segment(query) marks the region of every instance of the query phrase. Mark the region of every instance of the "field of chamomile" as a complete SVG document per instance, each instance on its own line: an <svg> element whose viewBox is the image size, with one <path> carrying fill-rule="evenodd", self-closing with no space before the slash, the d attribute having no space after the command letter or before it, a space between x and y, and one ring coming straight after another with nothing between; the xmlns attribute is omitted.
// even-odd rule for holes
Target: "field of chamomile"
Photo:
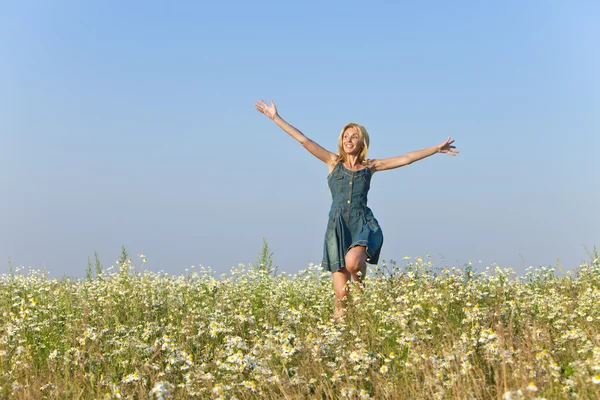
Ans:
<svg viewBox="0 0 600 400"><path fill-rule="evenodd" d="M490 266L472 270L470 266L438 268L427 257L384 263L370 270L362 288L352 287L346 299L347 317L339 322L333 320L334 295L330 276L315 265L292 275L241 265L222 277L200 267L181 277L145 271L126 259L107 271L79 280L50 278L35 270L19 270L0 276L0 399L190 399L515 399L600 398L600 261L595 253L592 259L562 274L549 267L530 268L525 275L517 276L513 270Z"/></svg>

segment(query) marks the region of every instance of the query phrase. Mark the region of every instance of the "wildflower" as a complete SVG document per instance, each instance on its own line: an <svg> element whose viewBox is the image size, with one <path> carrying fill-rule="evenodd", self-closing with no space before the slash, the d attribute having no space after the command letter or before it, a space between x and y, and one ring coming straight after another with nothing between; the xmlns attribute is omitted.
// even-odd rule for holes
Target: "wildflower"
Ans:
<svg viewBox="0 0 600 400"><path fill-rule="evenodd" d="M159 381L154 386L150 393L150 397L152 398L154 397L158 400L164 400L164 399L169 397L173 389L173 385L169 382Z"/></svg>
<svg viewBox="0 0 600 400"><path fill-rule="evenodd" d="M200 375L200 379L210 381L214 379L213 375L210 372L206 373L202 373L201 371Z"/></svg>
<svg viewBox="0 0 600 400"><path fill-rule="evenodd" d="M97 338L97 335L94 328L88 327L84 333L84 337L87 338L88 338L93 341Z"/></svg>
<svg viewBox="0 0 600 400"><path fill-rule="evenodd" d="M246 381L246 380L242 382L241 385L247 389L251 390L253 392L257 391L256 390L256 384L252 381Z"/></svg>
<svg viewBox="0 0 600 400"><path fill-rule="evenodd" d="M503 394L502 399L503 400L517 400L521 398L522 396L522 392L520 389L516 391L508 391Z"/></svg>
<svg viewBox="0 0 600 400"><path fill-rule="evenodd" d="M530 382L526 388L527 391L532 392L537 392L538 390L538 389L534 382Z"/></svg>
<svg viewBox="0 0 600 400"><path fill-rule="evenodd" d="M212 389L213 394L219 395L223 394L224 390L223 391L223 386L219 384L216 384Z"/></svg>
<svg viewBox="0 0 600 400"><path fill-rule="evenodd" d="M139 371L138 373L137 371L133 373L128 375L124 378L122 379L123 383L129 383L135 381L139 381L140 379Z"/></svg>
<svg viewBox="0 0 600 400"><path fill-rule="evenodd" d="M114 397L119 399L122 398L120 388L113 383L111 383L111 389Z"/></svg>
<svg viewBox="0 0 600 400"><path fill-rule="evenodd" d="M299 385L304 383L304 380L300 377L296 377L295 375L290 381L291 384L294 385Z"/></svg>
<svg viewBox="0 0 600 400"><path fill-rule="evenodd" d="M51 383L49 383L45 385L41 387L40 386L40 391L43 391L41 392L48 390L54 389L56 387Z"/></svg>
<svg viewBox="0 0 600 400"><path fill-rule="evenodd" d="M594 375L596 376L592 377L592 383L596 384L600 384L600 375Z"/></svg>
<svg viewBox="0 0 600 400"><path fill-rule="evenodd" d="M330 378L331 382L335 382L340 381L340 379L344 377L344 374L337 371L336 371L332 377Z"/></svg>
<svg viewBox="0 0 600 400"><path fill-rule="evenodd" d="M360 355L355 351L354 351L350 354L349 358L351 361L356 362L360 361Z"/></svg>
<svg viewBox="0 0 600 400"><path fill-rule="evenodd" d="M380 373L384 374L388 372L389 368L385 365L383 365L380 369Z"/></svg>

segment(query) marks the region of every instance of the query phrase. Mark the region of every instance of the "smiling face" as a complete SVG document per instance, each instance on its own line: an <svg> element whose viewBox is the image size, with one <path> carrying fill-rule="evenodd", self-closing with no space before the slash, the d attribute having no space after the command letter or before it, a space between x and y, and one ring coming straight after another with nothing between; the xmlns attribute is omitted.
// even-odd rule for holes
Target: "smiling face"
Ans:
<svg viewBox="0 0 600 400"><path fill-rule="evenodd" d="M345 131L342 136L342 140L343 148L344 152L349 155L355 155L359 154L360 150L362 150L362 146L360 142L360 135L358 131L355 127L348 127Z"/></svg>
<svg viewBox="0 0 600 400"><path fill-rule="evenodd" d="M350 156L358 156L358 163L364 164L366 160L369 143L369 137L365 128L359 124L353 123L348 123L341 131L338 142L338 153L341 162L346 162L349 155Z"/></svg>

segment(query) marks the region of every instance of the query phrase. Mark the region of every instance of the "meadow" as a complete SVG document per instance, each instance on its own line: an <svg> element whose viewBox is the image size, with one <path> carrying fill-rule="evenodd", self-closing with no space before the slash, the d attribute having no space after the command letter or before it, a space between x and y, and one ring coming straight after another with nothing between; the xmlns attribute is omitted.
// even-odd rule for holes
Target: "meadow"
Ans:
<svg viewBox="0 0 600 400"><path fill-rule="evenodd" d="M597 252L589 260L563 274L550 267L531 268L523 275L495 266L437 268L428 257L383 263L369 271L363 290L353 287L346 301L347 317L340 323L333 322L333 293L330 275L314 264L296 274L270 273L263 268L240 265L226 275L215 277L211 271L200 266L180 276L144 271L141 254L138 268L127 258L87 279L52 279L37 270L16 270L0 277L0 398L14 399L168 399L256 399L550 399L565 398L600 399L600 263Z"/></svg>

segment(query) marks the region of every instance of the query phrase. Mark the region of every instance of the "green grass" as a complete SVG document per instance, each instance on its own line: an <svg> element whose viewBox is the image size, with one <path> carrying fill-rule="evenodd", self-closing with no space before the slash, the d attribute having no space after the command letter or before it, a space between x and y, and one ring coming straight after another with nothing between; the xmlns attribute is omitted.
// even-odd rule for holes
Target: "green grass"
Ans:
<svg viewBox="0 0 600 400"><path fill-rule="evenodd" d="M490 266L477 273L469 268L435 269L428 260L419 259L405 261L403 266L384 265L369 272L365 288L347 297L347 319L338 325L333 322L333 294L331 278L313 266L292 276L242 266L219 278L204 270L179 277L135 270L127 259L117 272L101 274L83 281L49 279L37 271L0 276L0 398L76 398L87 399L110 398L270 398L485 399L508 398L600 398L600 363L600 265L598 257L560 276L551 268L532 268L525 276L517 277L512 270Z"/></svg>

